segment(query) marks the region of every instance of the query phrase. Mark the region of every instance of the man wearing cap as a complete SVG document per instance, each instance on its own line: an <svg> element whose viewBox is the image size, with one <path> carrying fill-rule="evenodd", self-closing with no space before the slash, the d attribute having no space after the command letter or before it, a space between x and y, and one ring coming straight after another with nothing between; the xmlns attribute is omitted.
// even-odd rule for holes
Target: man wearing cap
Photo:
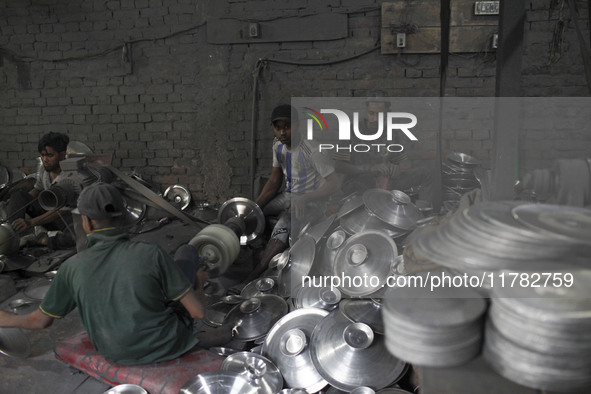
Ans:
<svg viewBox="0 0 591 394"><path fill-rule="evenodd" d="M38 310L28 315L16 315L0 310L0 326L13 326L31 329L49 327L55 319L62 318L77 307L83 324L94 347L107 359L123 365L144 364L169 360L180 356L201 341L192 334L192 318L203 318L205 304L202 286L208 275L200 269L196 250L189 245L177 252L181 259L178 264L158 246L140 242L132 242L126 233L116 228L118 218L122 216L125 208L123 200L119 192L114 186L99 182L83 189L80 195L77 209L82 219L82 225L88 237L88 248L72 257L62 264ZM225 343L232 338L229 331L226 335L204 336L200 346ZM192 248L192 254L186 250Z"/></svg>
<svg viewBox="0 0 591 394"><path fill-rule="evenodd" d="M324 213L316 209L315 216L311 212L319 201L337 191L340 186L340 179L337 175L330 160L320 153L317 146L300 137L298 130L299 124L299 118L297 110L290 105L284 104L276 107L272 112L271 121L275 137L273 145L273 161L271 174L255 202L262 208L265 215L279 215L278 221L274 228L270 239L261 257L259 263L247 278L247 282L256 278L266 269L272 257L286 249L288 245L288 239L291 229L291 213L294 213L296 218L304 220L304 217L317 219ZM282 185L286 187L279 193Z"/></svg>

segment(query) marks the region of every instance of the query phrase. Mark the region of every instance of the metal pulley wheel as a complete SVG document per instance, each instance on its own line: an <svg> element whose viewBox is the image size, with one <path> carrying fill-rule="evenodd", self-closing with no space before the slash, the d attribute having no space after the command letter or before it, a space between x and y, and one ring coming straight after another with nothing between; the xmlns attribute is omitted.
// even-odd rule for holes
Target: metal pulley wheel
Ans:
<svg viewBox="0 0 591 394"><path fill-rule="evenodd" d="M191 194L188 188L182 185L172 185L167 188L162 196L170 202L178 206L180 210L185 210L190 204L192 199Z"/></svg>
<svg viewBox="0 0 591 394"><path fill-rule="evenodd" d="M227 269L236 259L240 251L240 243L238 237L229 227L218 224L213 224L206 227L195 236L188 244L196 248L199 254L207 260L206 264L209 270L210 277L214 277L223 274Z"/></svg>
<svg viewBox="0 0 591 394"><path fill-rule="evenodd" d="M223 224L233 220L239 220L244 225L244 229L239 237L240 245L245 245L253 241L261 235L265 227L265 218L263 213L259 206L254 202L246 198L237 197L226 201L220 208L218 214L218 222Z"/></svg>

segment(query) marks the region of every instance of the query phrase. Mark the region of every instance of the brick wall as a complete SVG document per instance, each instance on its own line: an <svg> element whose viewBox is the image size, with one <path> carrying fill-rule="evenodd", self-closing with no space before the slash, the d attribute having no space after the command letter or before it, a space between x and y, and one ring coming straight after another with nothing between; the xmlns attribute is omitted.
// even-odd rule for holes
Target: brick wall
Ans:
<svg viewBox="0 0 591 394"><path fill-rule="evenodd" d="M173 0L70 1L66 0L0 0L0 164L10 167L35 169L36 145L40 135L51 130L68 133L72 139L86 143L96 152L114 153L114 165L126 171L134 170L163 188L176 182L189 186L195 198L218 203L235 196L250 196L250 181L253 72L259 59L266 59L260 72L256 110L256 173L265 173L270 165L271 132L267 116L277 102L288 102L291 96L364 96L368 90L382 88L391 96L439 96L439 55L381 55L379 49L354 59L330 65L292 65L272 61L325 62L351 57L375 46L380 36L380 1L362 0L239 0L217 1ZM528 10L525 28L522 83L525 96L589 96L576 34L568 13L550 12L548 1L526 1ZM347 14L349 35L345 40L215 45L208 42L207 21L211 15L269 19L308 14L314 11ZM446 96L493 96L496 66L494 52L473 54L454 54L450 58ZM490 159L491 144L489 131L468 131L446 136L444 149L458 149L483 159ZM554 27L562 17L565 22L561 58L548 62ZM562 151L590 155L591 139L586 132L570 145L563 139ZM589 27L586 2L578 1L580 22L588 41ZM125 42L133 60L132 66L121 59ZM530 163L537 166L552 158L550 154Z"/></svg>

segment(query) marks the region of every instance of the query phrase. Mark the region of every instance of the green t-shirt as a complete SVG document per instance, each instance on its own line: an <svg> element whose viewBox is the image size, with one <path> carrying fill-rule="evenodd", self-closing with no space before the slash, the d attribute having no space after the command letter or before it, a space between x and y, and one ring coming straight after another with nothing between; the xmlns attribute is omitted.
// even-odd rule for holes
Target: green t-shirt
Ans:
<svg viewBox="0 0 591 394"><path fill-rule="evenodd" d="M198 341L192 334L190 326L175 311L174 301L179 300L191 290L191 284L170 256L156 245L130 241L128 235L116 229L93 232L88 237L89 248L66 260L59 269L40 307L41 311L54 318L61 318L77 307L91 342L104 357L120 364L143 364L168 360L178 357L196 345Z"/></svg>

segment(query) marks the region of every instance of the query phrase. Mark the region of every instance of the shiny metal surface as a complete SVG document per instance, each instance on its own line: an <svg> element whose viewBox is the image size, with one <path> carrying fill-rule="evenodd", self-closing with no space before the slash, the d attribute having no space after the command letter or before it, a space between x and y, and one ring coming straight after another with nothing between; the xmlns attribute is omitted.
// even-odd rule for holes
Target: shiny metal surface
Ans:
<svg viewBox="0 0 591 394"><path fill-rule="evenodd" d="M186 186L177 184L168 187L162 196L174 205L178 207L182 210L185 210L190 204L192 200L191 192L189 190Z"/></svg>
<svg viewBox="0 0 591 394"><path fill-rule="evenodd" d="M265 336L273 325L283 316L288 312L288 306L284 299L278 296L269 294L257 296L244 301L229 312L224 322L233 326L236 333L234 339L247 341L254 340Z"/></svg>
<svg viewBox="0 0 591 394"><path fill-rule="evenodd" d="M476 356L481 350L483 317L486 310L486 302L479 294L468 288L437 287L431 292L429 288L417 287L397 288L390 289L383 301L383 317L387 349L395 356L415 365L438 367L461 365ZM424 278L426 274L420 274Z"/></svg>
<svg viewBox="0 0 591 394"><path fill-rule="evenodd" d="M303 277L309 274L314 261L316 250L316 244L313 238L309 236L301 236L289 250L289 259L287 263L281 270L279 274L279 287L278 294L284 297L291 296L296 289L301 286Z"/></svg>
<svg viewBox="0 0 591 394"><path fill-rule="evenodd" d="M378 230L385 232L391 237L395 237L405 233L406 231L392 226L380 219L374 214L363 207L362 207L342 217L341 218L339 223L341 228L349 235L353 235L363 231Z"/></svg>
<svg viewBox="0 0 591 394"><path fill-rule="evenodd" d="M255 296L263 294L277 294L277 283L273 278L263 277L254 280L248 283L241 291L240 296L244 299L248 299Z"/></svg>
<svg viewBox="0 0 591 394"><path fill-rule="evenodd" d="M350 391L360 386L366 386L376 390L389 386L400 379L405 369L405 363L391 355L384 346L384 337L374 333L368 325L361 323L353 323L336 309L320 322L315 328L312 335L310 352L314 364L321 376L333 386L341 390Z"/></svg>
<svg viewBox="0 0 591 394"><path fill-rule="evenodd" d="M299 288L294 299L295 308L318 308L330 311L338 307L342 297L341 292L336 288L324 287L310 285Z"/></svg>
<svg viewBox="0 0 591 394"><path fill-rule="evenodd" d="M525 204L513 208L512 213L516 220L538 231L541 231L549 235L558 237L568 242L573 242L587 244L591 244L591 210L583 208L571 206L542 204Z"/></svg>
<svg viewBox="0 0 591 394"><path fill-rule="evenodd" d="M30 343L27 337L20 328L8 327L0 327L0 353L10 357L21 358L27 358L31 353L31 348Z"/></svg>
<svg viewBox="0 0 591 394"><path fill-rule="evenodd" d="M67 155L76 154L91 154L93 153L91 149L84 143L80 141L70 141L67 146L66 153Z"/></svg>
<svg viewBox="0 0 591 394"><path fill-rule="evenodd" d="M257 386L260 394L265 393L274 394L283 388L283 378L277 366L270 360L262 355L251 352L238 352L227 357L223 362L221 366L221 371L235 372L243 376L249 380L253 386Z"/></svg>
<svg viewBox="0 0 591 394"><path fill-rule="evenodd" d="M363 205L363 199L362 195L357 193L353 193L342 200L342 204L339 210L336 215L337 219L339 219L348 214L352 212Z"/></svg>
<svg viewBox="0 0 591 394"><path fill-rule="evenodd" d="M223 203L218 212L218 222L222 224L232 218L240 218L244 223L244 233L239 237L240 241L240 245L245 245L255 240L263 233L265 226L265 218L263 213L259 206L254 202L248 199L240 197L237 197L229 200Z"/></svg>
<svg viewBox="0 0 591 394"><path fill-rule="evenodd" d="M354 299L348 298L341 301L339 305L339 309L343 315L353 322L363 323L368 325L375 333L384 335L384 326L382 316L382 305L380 299Z"/></svg>
<svg viewBox="0 0 591 394"><path fill-rule="evenodd" d="M331 215L323 220L317 223L313 224L306 228L302 230L300 237L304 235L308 236L313 238L317 244L320 240L332 226L336 218L336 215Z"/></svg>
<svg viewBox="0 0 591 394"><path fill-rule="evenodd" d="M210 347L208 350L217 354L221 356L227 357L228 356L242 351L240 350L231 348L223 347Z"/></svg>
<svg viewBox="0 0 591 394"><path fill-rule="evenodd" d="M218 301L211 304L206 307L203 322L209 326L214 327L218 327L222 325L228 314L239 303L243 302L245 300L241 298L238 303L234 302L227 302L223 300Z"/></svg>
<svg viewBox="0 0 591 394"><path fill-rule="evenodd" d="M398 255L396 245L393 240L384 233L379 231L368 231L354 235L349 238L337 254L335 260L333 275L340 277L345 276L352 278L361 278L368 277L372 280L360 280L359 283L352 279L349 284L344 280L339 288L344 294L362 297L370 294L381 288L390 272L392 263Z"/></svg>
<svg viewBox="0 0 591 394"><path fill-rule="evenodd" d="M411 230L415 228L417 221L423 217L416 207L411 201L409 196L402 192L397 190L391 191L379 189L371 189L364 192L363 199L365 205L367 209L381 220L397 228L404 230Z"/></svg>
<svg viewBox="0 0 591 394"><path fill-rule="evenodd" d="M190 380L180 389L179 394L259 394L259 387L253 384L243 376L234 372L229 372L215 371L199 374Z"/></svg>
<svg viewBox="0 0 591 394"><path fill-rule="evenodd" d="M134 199L129 195L125 193L122 193L123 198L125 203L126 210L122 219L122 227L131 227L137 224L144 218L147 207L145 204Z"/></svg>
<svg viewBox="0 0 591 394"><path fill-rule="evenodd" d="M131 384L121 384L111 388L103 393L104 394L148 394L148 392L140 386L139 385Z"/></svg>
<svg viewBox="0 0 591 394"><path fill-rule="evenodd" d="M317 371L310 357L310 340L313 330L320 321L328 315L327 311L316 308L306 308L293 311L281 318L270 330L263 345L263 354L275 362L284 377L287 386L303 388L311 392L316 392L323 388L327 383Z"/></svg>

